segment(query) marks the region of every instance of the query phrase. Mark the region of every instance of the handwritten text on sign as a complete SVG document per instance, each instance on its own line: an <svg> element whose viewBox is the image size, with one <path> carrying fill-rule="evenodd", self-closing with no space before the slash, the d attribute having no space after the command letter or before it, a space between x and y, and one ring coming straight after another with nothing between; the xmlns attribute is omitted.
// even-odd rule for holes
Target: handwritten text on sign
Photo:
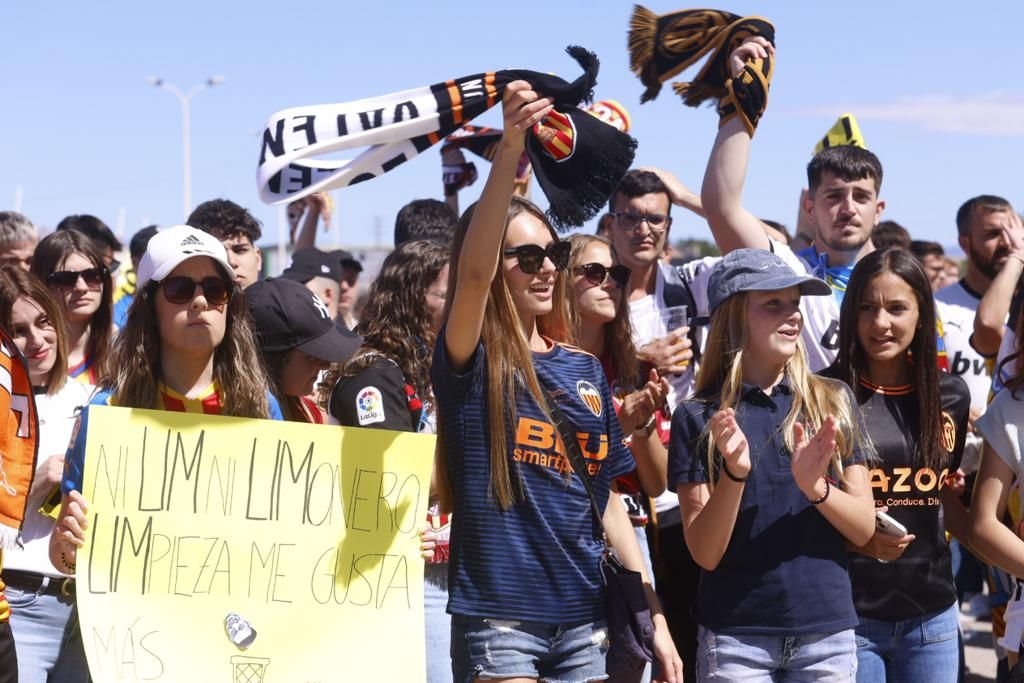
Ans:
<svg viewBox="0 0 1024 683"><path fill-rule="evenodd" d="M201 673L203 681L322 681L388 678L412 682L423 678L422 561L419 557L417 531L425 518L434 438L394 432L99 407L90 408L83 494L91 505L87 544L79 554L78 591L83 636L94 681L188 680ZM229 639L224 622L230 612L249 621L257 636L244 651Z"/></svg>

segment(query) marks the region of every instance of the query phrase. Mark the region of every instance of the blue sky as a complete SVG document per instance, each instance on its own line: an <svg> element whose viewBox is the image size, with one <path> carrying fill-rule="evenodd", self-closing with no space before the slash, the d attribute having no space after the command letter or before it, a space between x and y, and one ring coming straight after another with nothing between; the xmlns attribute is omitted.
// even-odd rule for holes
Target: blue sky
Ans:
<svg viewBox="0 0 1024 683"><path fill-rule="evenodd" d="M355 100L491 69L523 67L576 78L579 68L563 53L567 44L583 44L603 60L596 96L620 100L631 112L639 145L636 164L665 167L697 190L718 120L711 109L685 109L667 87L655 102L638 105L642 86L629 70L625 41L631 2L523 2L511 3L338 2L6 3L0 11L6 44L0 74L0 208L12 208L19 197L22 212L47 229L70 213L93 213L129 236L145 223L174 224L182 217L181 116L176 98L144 82L152 74L185 89L216 74L227 82L196 96L192 109L193 202L224 196L249 208L265 225L264 245L276 240L279 211L259 201L254 180L260 131L268 115L286 107ZM770 18L777 28L777 65L768 109L756 137L745 197L755 214L793 225L805 167L814 145L841 112L855 113L869 145L884 163L887 216L905 224L915 237L954 243L954 214L961 201L980 193L1000 194L1022 207L1020 162L1024 155L1024 90L1014 62L1024 4L1008 1L984 3L985 12L969 12L944 3L858 2L854 3L738 2L721 8ZM333 193L339 209L333 237L354 245L390 244L395 213L410 198L441 196L440 153L433 148L382 178ZM673 231L677 237L708 237L706 224L679 216ZM660 2L646 5L659 14L682 7ZM496 109L475 122L500 126ZM481 182L463 195L463 207L477 197Z"/></svg>

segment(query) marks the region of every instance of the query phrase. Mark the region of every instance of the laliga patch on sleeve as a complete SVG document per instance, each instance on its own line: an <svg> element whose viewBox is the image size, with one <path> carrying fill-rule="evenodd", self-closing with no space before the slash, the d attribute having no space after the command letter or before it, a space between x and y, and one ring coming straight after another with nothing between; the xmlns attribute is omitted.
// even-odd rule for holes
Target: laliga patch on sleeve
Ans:
<svg viewBox="0 0 1024 683"><path fill-rule="evenodd" d="M357 419L360 426L383 422L385 421L383 398L380 390L373 386L367 386L360 391L356 399Z"/></svg>

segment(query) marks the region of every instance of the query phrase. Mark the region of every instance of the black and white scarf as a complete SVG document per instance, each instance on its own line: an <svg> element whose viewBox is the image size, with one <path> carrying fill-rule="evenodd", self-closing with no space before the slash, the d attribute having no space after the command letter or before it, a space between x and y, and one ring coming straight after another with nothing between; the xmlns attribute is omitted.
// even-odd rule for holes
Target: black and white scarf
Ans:
<svg viewBox="0 0 1024 683"><path fill-rule="evenodd" d="M295 107L272 114L263 133L257 175L260 198L270 204L294 201L310 194L352 185L382 175L419 154L501 101L504 87L515 80L527 80L537 92L554 99L554 109L529 135L525 146L539 184L549 201L548 217L558 230L581 225L600 211L632 162L637 141L577 107L582 102L591 100L599 65L597 56L575 45L566 50L580 65L585 73L571 84L556 76L527 70L506 70L476 74L420 88L343 103ZM352 159L327 159L325 155L363 148L367 148Z"/></svg>

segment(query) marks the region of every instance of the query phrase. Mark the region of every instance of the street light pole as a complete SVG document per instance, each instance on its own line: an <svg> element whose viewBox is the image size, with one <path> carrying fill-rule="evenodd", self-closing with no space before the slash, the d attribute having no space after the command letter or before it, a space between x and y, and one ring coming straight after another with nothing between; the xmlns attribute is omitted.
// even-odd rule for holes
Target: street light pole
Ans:
<svg viewBox="0 0 1024 683"><path fill-rule="evenodd" d="M172 84L166 83L162 78L151 76L146 79L148 84L158 87L171 93L177 98L181 106L182 112L183 160L183 222L190 215L192 207L191 194L191 165L190 142L190 107L192 98L200 91L223 83L225 79L221 76L214 76L190 89L187 94Z"/></svg>

